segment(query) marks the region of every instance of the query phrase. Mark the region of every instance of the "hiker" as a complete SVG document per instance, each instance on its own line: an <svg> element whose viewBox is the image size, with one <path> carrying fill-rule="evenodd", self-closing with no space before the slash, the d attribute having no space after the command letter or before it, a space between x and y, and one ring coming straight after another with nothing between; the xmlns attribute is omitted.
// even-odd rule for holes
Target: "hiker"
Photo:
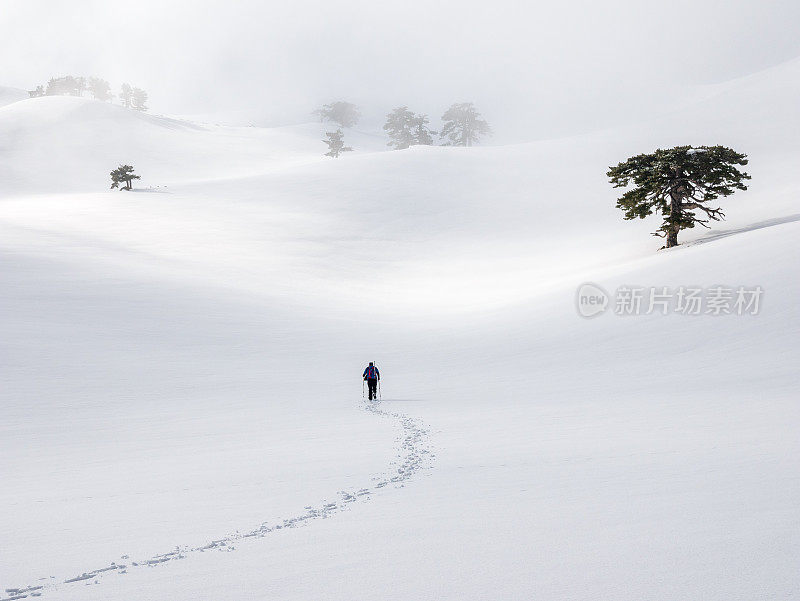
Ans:
<svg viewBox="0 0 800 601"><path fill-rule="evenodd" d="M373 400L377 398L377 386L380 379L380 374L378 368L374 366L374 362L369 362L369 364L363 373L363 378L367 383L369 396L369 400Z"/></svg>

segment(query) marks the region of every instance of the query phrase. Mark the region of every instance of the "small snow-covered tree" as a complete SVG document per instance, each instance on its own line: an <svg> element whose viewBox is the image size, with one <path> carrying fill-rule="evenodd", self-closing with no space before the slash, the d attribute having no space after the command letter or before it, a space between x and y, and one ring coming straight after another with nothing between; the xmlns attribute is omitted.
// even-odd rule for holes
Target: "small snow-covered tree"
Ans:
<svg viewBox="0 0 800 601"><path fill-rule="evenodd" d="M115 189L115 188L128 190L132 190L132 180L136 179L140 179L140 176L133 173L134 169L131 165L120 165L119 167L111 172L110 173L112 181L111 189ZM120 183L124 183L124 187L120 188Z"/></svg>
<svg viewBox="0 0 800 601"><path fill-rule="evenodd" d="M149 110L146 104L148 97L147 93L143 90L139 88L133 87L132 94L131 105L134 110L145 111Z"/></svg>
<svg viewBox="0 0 800 601"><path fill-rule="evenodd" d="M481 136L491 134L491 129L488 123L480 118L480 115L472 103L455 103L447 110L442 117L444 125L439 137L446 139L445 145L464 146L471 146L479 141Z"/></svg>
<svg viewBox="0 0 800 601"><path fill-rule="evenodd" d="M33 98L36 97L41 97L45 95L45 91L44 86L40 85L38 85L34 90L30 90L28 91L29 95L29 97Z"/></svg>
<svg viewBox="0 0 800 601"><path fill-rule="evenodd" d="M657 149L654 153L637 155L609 169L607 176L615 188L626 188L632 183L634 187L623 194L617 201L616 206L625 212L624 219L644 218L655 212L661 214L664 219L661 226L653 235L666 238L666 248L678 246L678 233L684 229L691 229L697 224L707 228L709 220L719 221L725 217L720 208L709 208L705 203L747 188L743 181L751 179L748 174L739 170L736 166L749 164L746 155L722 146L680 146L669 149ZM694 211L702 211L699 217Z"/></svg>
<svg viewBox="0 0 800 601"><path fill-rule="evenodd" d="M90 77L87 85L90 92L95 99L105 102L111 99L112 95L110 91L110 85L108 81L98 77Z"/></svg>
<svg viewBox="0 0 800 601"><path fill-rule="evenodd" d="M334 132L326 132L326 139L322 141L327 144L329 149L325 156L329 156L333 158L338 158L341 152L353 151L353 148L348 146L344 146L343 137L343 133L341 129L339 129Z"/></svg>
<svg viewBox="0 0 800 601"><path fill-rule="evenodd" d="M119 96L121 102L123 106L127 108L131 108L131 106L133 95L133 88L127 83L122 83L121 90Z"/></svg>
<svg viewBox="0 0 800 601"><path fill-rule="evenodd" d="M331 121L337 123L343 127L352 127L356 125L361 115L358 107L354 104L343 101L339 101L325 105L321 108L313 112L320 118L320 122L327 121Z"/></svg>

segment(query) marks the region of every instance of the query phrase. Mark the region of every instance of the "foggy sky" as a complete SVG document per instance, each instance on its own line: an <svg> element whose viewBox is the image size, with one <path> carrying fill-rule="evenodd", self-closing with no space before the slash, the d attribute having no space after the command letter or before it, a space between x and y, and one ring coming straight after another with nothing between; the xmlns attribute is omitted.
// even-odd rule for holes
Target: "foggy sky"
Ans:
<svg viewBox="0 0 800 601"><path fill-rule="evenodd" d="M503 137L521 124L530 135L549 135L605 125L623 116L647 112L680 95L687 86L715 83L754 72L800 55L800 4L797 0L659 1L641 0L517 2L356 1L310 0L275 2L200 0L167 2L99 0L0 0L0 84L28 89L58 74L99 75L111 81L115 93L124 80L149 91L151 111L175 114L219 114L268 125L305 121L310 110L322 103L343 97L363 106L367 123L376 124L392 107L407 103L412 110L430 113L435 121L452 101L474 101Z"/></svg>

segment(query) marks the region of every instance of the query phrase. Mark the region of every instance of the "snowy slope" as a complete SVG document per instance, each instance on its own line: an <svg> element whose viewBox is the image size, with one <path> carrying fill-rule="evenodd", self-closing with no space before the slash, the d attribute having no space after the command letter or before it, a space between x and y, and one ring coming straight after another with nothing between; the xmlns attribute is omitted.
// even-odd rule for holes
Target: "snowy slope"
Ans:
<svg viewBox="0 0 800 601"><path fill-rule="evenodd" d="M0 86L0 107L29 98L29 94L24 90L4 86Z"/></svg>
<svg viewBox="0 0 800 601"><path fill-rule="evenodd" d="M4 163L0 168L0 197L21 190L25 193L108 190L108 173L121 163L132 164L143 178L139 185L145 187L164 187L180 181L244 176L262 172L299 161L321 161L323 132L333 128L330 124L312 124L268 130L248 127L225 128L129 110L119 106L83 98L53 96L34 99L0 108L0 139L4 140ZM345 139L360 151L382 149L383 141L372 135L349 132Z"/></svg>
<svg viewBox="0 0 800 601"><path fill-rule="evenodd" d="M336 161L321 158L320 124L272 130L202 126L69 97L35 99L0 108L0 248L3 357L0 441L0 516L0 588L44 586L44 598L63 599L720 599L791 599L800 587L795 567L800 560L797 375L798 298L796 176L786 166L797 162L798 61L724 86L658 120L580 137L504 147L424 148L384 153L382 139L351 131L358 152ZM691 244L656 254L655 222L622 222L604 175L606 168L633 153L686 142L730 145L751 155L752 189L724 202L730 221L684 236ZM756 316L577 316L574 291L587 280L613 291L619 286L762 286L763 310ZM384 375L381 413L361 410L358 376L369 359L376 359ZM139 193L106 192L107 172L119 162L131 162L144 175ZM113 562L128 566L93 575Z"/></svg>

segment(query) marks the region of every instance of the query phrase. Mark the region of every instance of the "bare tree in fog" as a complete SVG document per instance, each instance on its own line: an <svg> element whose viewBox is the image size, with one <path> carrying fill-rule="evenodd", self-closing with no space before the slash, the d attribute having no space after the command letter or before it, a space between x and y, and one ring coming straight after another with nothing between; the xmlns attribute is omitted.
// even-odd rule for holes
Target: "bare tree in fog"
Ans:
<svg viewBox="0 0 800 601"><path fill-rule="evenodd" d="M439 136L447 140L443 145L464 146L471 146L479 141L481 136L491 134L491 129L488 123L480 118L481 116L472 103L455 103L442 115L444 126Z"/></svg>

